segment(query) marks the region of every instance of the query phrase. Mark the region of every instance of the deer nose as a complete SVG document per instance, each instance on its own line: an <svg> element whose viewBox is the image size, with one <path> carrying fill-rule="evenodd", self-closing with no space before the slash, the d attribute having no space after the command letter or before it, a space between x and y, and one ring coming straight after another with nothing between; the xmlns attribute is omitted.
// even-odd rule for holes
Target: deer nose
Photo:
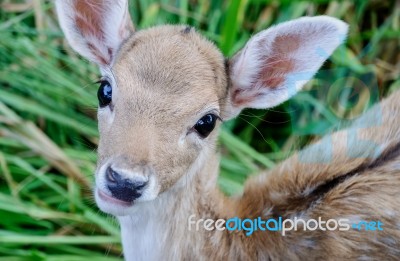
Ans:
<svg viewBox="0 0 400 261"><path fill-rule="evenodd" d="M143 188L148 184L144 181L137 181L125 178L124 178L110 167L108 167L106 171L106 178L107 186L113 197L122 201L131 202L138 198L142 195Z"/></svg>

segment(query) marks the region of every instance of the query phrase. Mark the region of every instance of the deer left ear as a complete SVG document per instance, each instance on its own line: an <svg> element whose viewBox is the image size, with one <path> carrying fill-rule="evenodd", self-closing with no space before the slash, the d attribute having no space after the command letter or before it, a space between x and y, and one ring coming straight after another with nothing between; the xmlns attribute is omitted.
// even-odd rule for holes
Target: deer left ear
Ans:
<svg viewBox="0 0 400 261"><path fill-rule="evenodd" d="M55 3L60 25L69 43L74 50L84 57L102 67L111 66L119 47L123 41L127 39L134 30L134 27L128 11L128 0L56 0Z"/></svg>
<svg viewBox="0 0 400 261"><path fill-rule="evenodd" d="M261 32L252 37L241 51L234 56L229 62L229 72L230 84L228 101L225 118L231 118L239 114L243 108L267 108L275 106L287 100L299 91L314 75L323 63L344 40L347 34L348 28L347 24L337 19L325 16L306 17L283 23Z"/></svg>

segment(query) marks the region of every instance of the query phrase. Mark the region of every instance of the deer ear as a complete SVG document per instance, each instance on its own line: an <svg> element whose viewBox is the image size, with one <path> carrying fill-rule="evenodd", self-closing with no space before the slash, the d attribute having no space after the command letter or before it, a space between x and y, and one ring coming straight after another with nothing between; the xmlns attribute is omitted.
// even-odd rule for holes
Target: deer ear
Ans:
<svg viewBox="0 0 400 261"><path fill-rule="evenodd" d="M80 54L89 60L96 63L100 66L107 66L111 65L120 45L134 30L133 25L128 10L128 4L127 0L56 0L56 8L60 25L71 47Z"/></svg>
<svg viewBox="0 0 400 261"><path fill-rule="evenodd" d="M306 17L283 23L261 32L252 37L241 51L234 56L229 62L229 76L230 80L228 104L225 118L235 117L244 108L267 108L275 106L287 100L300 90L306 82L310 80L324 62L343 41L347 35L348 25L337 19L325 16Z"/></svg>

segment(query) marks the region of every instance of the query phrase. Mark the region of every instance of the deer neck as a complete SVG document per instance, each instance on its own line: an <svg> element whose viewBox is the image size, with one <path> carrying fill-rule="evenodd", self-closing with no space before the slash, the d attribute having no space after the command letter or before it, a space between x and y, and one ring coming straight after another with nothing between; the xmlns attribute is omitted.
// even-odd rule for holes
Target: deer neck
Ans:
<svg viewBox="0 0 400 261"><path fill-rule="evenodd" d="M217 179L219 171L219 157L214 154L208 158L199 159L183 177L175 184L173 188L159 195L159 197L151 202L139 203L136 210L132 215L119 217L125 260L179 260L185 256L183 249L194 252L200 252L203 245L205 244L206 232L203 230L195 231L195 227L190 231L188 225L188 220L191 215L195 215L196 219L207 218L214 218L219 216L222 205L225 200L223 196L217 188ZM199 249L193 249L194 246Z"/></svg>

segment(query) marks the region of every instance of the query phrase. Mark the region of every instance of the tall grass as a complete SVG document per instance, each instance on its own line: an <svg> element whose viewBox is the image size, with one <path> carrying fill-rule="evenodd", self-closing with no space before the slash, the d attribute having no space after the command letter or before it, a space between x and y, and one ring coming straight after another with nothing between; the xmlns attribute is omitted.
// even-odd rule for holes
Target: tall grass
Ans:
<svg viewBox="0 0 400 261"><path fill-rule="evenodd" d="M91 257L100 260L112 260L120 258L119 230L116 222L98 211L91 196L91 185L96 161L97 127L95 117L97 102L96 97L98 74L97 69L73 53L66 44L57 24L51 1L36 0L24 1L3 0L0 4L0 229L0 260L86 260ZM332 130L336 129L362 113L380 98L400 88L400 1L328 1L322 0L296 1L224 0L208 1L134 0L130 5L132 17L139 29L166 23L190 23L220 47L226 56L230 56L240 49L252 34L273 24L302 16L327 14L347 21L350 25L349 39L345 45L338 49L314 80L307 84L306 89L289 102L268 111L246 110L238 119L226 123L220 135L221 165L220 187L228 194L240 193L243 182L248 176L271 167L311 141Z"/></svg>

